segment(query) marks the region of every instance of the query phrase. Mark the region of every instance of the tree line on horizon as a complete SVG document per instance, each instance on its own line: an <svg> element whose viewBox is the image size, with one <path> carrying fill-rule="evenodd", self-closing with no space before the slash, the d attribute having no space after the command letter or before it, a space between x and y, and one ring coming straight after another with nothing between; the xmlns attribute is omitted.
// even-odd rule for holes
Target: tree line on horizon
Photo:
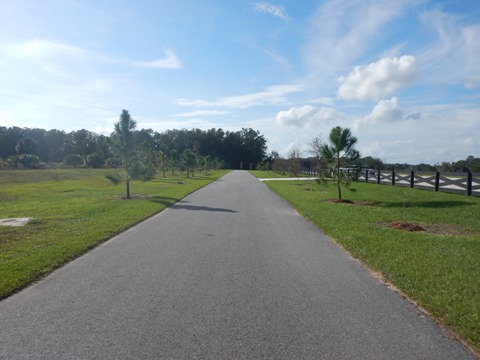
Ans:
<svg viewBox="0 0 480 360"><path fill-rule="evenodd" d="M327 144L320 135L312 139L308 146L306 151L301 151L300 146L296 145L289 151L286 157L281 156L278 152L274 151L270 152L268 160L258 164L258 168L262 170L272 170L283 174L288 173L293 176L297 176L301 170L307 170L314 171L318 173L324 170L334 170L335 166L332 167L332 162L327 159L326 155L322 150ZM337 164L337 167L351 167L357 169L386 170L431 172L436 171L445 173L450 172L463 172L480 173L480 158L471 155L464 159L453 162L443 162L432 165L425 163L414 164L404 163L388 163L383 161L377 157L367 156L363 157L359 154L355 157ZM328 143L333 144L330 138ZM339 127L335 127L331 130L337 129ZM329 138L333 135L331 132Z"/></svg>
<svg viewBox="0 0 480 360"><path fill-rule="evenodd" d="M176 129L157 132L150 129L133 130L133 134L138 160L135 164L140 164L140 160L152 163L164 174L166 170L176 166L188 170L185 161L200 167L209 161L209 166L236 169L255 169L272 170L296 174L301 169L312 169L325 166L318 151L323 142L319 136L311 141L309 154L305 156L297 146L284 157L276 151L267 152L267 139L259 132L248 127L238 131L228 131L213 128L208 130L192 129ZM121 160L113 147L114 131L107 136L84 129L68 132L56 129L48 130L36 128L5 127L0 125L0 168L42 168L50 166L85 167L97 168L121 166ZM453 162L444 162L433 165L424 163L417 164L399 163L385 163L379 158L368 156L356 159L349 165L378 170L402 170L456 172L480 172L480 158L472 156Z"/></svg>
<svg viewBox="0 0 480 360"><path fill-rule="evenodd" d="M164 175L167 170L176 167L189 171L196 168L207 166L220 168L243 169L253 168L267 157L266 139L261 133L250 128L244 128L239 131L228 131L213 128L208 130L193 129L169 130L162 132L157 132L150 129L131 129L132 143L132 165L152 167L161 171ZM122 154L116 151L116 130L107 136L84 129L68 132L55 129L49 130L34 128L4 127L0 126L0 168L40 168L61 166L72 167L86 167L97 168L122 166Z"/></svg>
<svg viewBox="0 0 480 360"><path fill-rule="evenodd" d="M376 157L364 156L350 162L348 166L374 170L386 170L432 172L437 171L444 173L466 173L464 172L480 173L480 158L469 156L464 160L460 160L453 162L443 162L433 165L425 163L414 164L404 163L387 163ZM321 158L315 155L311 156L302 156L301 152L297 148L288 153L287 157L281 157L275 152L270 168L268 163L259 164L265 170L270 169L282 173L289 173L292 175L297 175L301 169L316 169L325 167L328 164L323 164Z"/></svg>

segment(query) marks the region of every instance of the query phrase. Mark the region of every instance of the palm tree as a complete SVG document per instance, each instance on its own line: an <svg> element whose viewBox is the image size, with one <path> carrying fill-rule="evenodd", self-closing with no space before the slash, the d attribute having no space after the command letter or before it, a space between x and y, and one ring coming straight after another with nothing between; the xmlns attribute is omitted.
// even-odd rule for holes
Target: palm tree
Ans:
<svg viewBox="0 0 480 360"><path fill-rule="evenodd" d="M133 131L136 127L136 121L133 120L127 110L123 110L119 118L119 122L115 123L114 144L114 148L118 153L120 155L125 172L126 182L126 198L129 199L130 197L130 186L129 182L130 178L129 171L129 167L130 153L132 152L134 145L134 135Z"/></svg>
<svg viewBox="0 0 480 360"><path fill-rule="evenodd" d="M338 196L339 200L342 200L342 196L340 184L342 175L340 169L342 165L345 166L350 162L359 158L360 154L354 147L357 142L357 138L352 135L350 129L347 128L343 129L338 126L333 128L332 129L329 138L330 144L324 144L321 148L322 155L328 163L333 164L335 174L337 182Z"/></svg>

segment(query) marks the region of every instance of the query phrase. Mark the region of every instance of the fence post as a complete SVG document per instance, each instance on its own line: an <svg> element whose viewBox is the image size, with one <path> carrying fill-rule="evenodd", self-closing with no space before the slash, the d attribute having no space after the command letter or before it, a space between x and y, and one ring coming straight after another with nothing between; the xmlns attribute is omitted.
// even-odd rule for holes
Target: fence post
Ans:
<svg viewBox="0 0 480 360"><path fill-rule="evenodd" d="M469 171L468 170L467 177L467 196L471 196L472 195L473 177L471 172Z"/></svg>
<svg viewBox="0 0 480 360"><path fill-rule="evenodd" d="M378 184L382 183L380 182L381 174L381 170L378 170L377 173L377 184Z"/></svg>
<svg viewBox="0 0 480 360"><path fill-rule="evenodd" d="M435 191L437 192L439 191L440 177L440 172L438 171L436 171L435 178Z"/></svg>
<svg viewBox="0 0 480 360"><path fill-rule="evenodd" d="M410 181L410 187L413 188L414 188L415 177L414 172L415 171L411 170Z"/></svg>
<svg viewBox="0 0 480 360"><path fill-rule="evenodd" d="M368 183L368 180L369 172L367 168L365 171L365 182Z"/></svg>
<svg viewBox="0 0 480 360"><path fill-rule="evenodd" d="M395 170L392 170L392 186L395 186Z"/></svg>

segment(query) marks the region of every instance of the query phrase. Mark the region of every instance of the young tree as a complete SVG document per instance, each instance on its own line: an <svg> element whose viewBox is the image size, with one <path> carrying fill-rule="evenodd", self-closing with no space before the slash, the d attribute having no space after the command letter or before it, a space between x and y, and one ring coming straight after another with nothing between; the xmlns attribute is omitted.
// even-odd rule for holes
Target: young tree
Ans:
<svg viewBox="0 0 480 360"><path fill-rule="evenodd" d="M322 171L323 169L324 171L324 166L323 162L324 162L322 151L322 147L325 145L321 137L321 134L313 139L312 140L309 145L310 145L310 152L313 156L313 163L312 165L315 172L320 175Z"/></svg>
<svg viewBox="0 0 480 360"><path fill-rule="evenodd" d="M187 170L187 177L190 177L190 172L192 175L193 178L194 176L194 171L197 164L198 159L196 154L191 150L187 148L183 152L181 156Z"/></svg>
<svg viewBox="0 0 480 360"><path fill-rule="evenodd" d="M160 167L162 171L162 175L165 179L166 175L166 171L168 166L168 149L166 145L161 143L158 147L158 160Z"/></svg>
<svg viewBox="0 0 480 360"><path fill-rule="evenodd" d="M299 146L298 145L294 145L294 146L290 151L288 155L288 160L287 160L289 172L291 176L297 177L300 173L301 167L301 151Z"/></svg>
<svg viewBox="0 0 480 360"><path fill-rule="evenodd" d="M152 146L148 141L143 141L142 143L135 146L135 151L133 151L130 157L130 162L128 170L129 175L133 179L140 179L144 181L154 180L156 173L156 159L157 155Z"/></svg>
<svg viewBox="0 0 480 360"><path fill-rule="evenodd" d="M127 110L123 110L120 116L119 122L115 123L115 130L113 140L113 144L114 148L118 154L121 158L125 173L126 181L126 198L129 199L130 197L130 177L129 173L130 157L132 151L134 147L134 142L133 131L136 127L136 123L131 117Z"/></svg>
<svg viewBox="0 0 480 360"><path fill-rule="evenodd" d="M178 164L178 154L176 149L171 149L168 158L168 160L171 172L171 175L174 176L175 174L175 169L177 168Z"/></svg>
<svg viewBox="0 0 480 360"><path fill-rule="evenodd" d="M351 162L359 158L360 154L354 147L357 142L357 138L352 135L350 129L346 128L343 129L338 126L333 128L332 129L329 138L330 144L324 144L321 148L323 157L328 163L332 164L337 183L338 195L339 200L342 200L341 185L342 174L340 169L342 166L346 166Z"/></svg>

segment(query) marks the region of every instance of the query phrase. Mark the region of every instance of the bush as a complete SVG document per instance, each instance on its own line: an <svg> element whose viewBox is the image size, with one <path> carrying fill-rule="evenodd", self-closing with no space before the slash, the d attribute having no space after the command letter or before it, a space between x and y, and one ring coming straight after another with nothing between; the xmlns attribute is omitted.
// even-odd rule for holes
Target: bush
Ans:
<svg viewBox="0 0 480 360"><path fill-rule="evenodd" d="M21 154L23 155L12 156L6 159L6 163L7 167L10 167L24 169L37 169L41 167L41 162L39 157L35 155L25 154Z"/></svg>
<svg viewBox="0 0 480 360"><path fill-rule="evenodd" d="M109 168L112 168L121 167L122 165L121 161L118 158L112 157L105 159L105 163L104 165Z"/></svg>
<svg viewBox="0 0 480 360"><path fill-rule="evenodd" d="M130 165L128 169L128 172L133 179L140 179L143 181L147 181L151 180L155 178L156 171L155 167L151 164L146 164L138 160L134 160Z"/></svg>
<svg viewBox="0 0 480 360"><path fill-rule="evenodd" d="M109 180L115 185L118 185L120 183L121 179L120 174L117 172L116 172L112 174L107 174L105 177Z"/></svg>
<svg viewBox="0 0 480 360"><path fill-rule="evenodd" d="M88 154L86 161L86 165L93 168L100 168L105 165L105 161L101 153L97 152L94 153L89 155Z"/></svg>
<svg viewBox="0 0 480 360"><path fill-rule="evenodd" d="M84 165L84 160L80 155L76 154L70 154L65 156L64 161L67 166L74 167L79 167Z"/></svg>

